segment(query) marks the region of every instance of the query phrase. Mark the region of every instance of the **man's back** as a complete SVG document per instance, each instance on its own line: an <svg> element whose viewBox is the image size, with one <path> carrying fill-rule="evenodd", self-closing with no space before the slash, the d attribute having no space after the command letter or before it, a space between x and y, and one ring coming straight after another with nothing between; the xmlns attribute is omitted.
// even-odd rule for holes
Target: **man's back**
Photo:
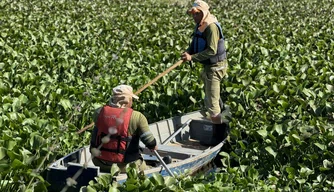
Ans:
<svg viewBox="0 0 334 192"><path fill-rule="evenodd" d="M126 164L134 161L139 167L145 167L145 163L141 157L139 146L139 141L142 141L149 149L154 150L156 147L156 141L152 133L150 132L148 123L146 117L141 113L132 109L133 98L138 99L138 96L134 95L132 87L127 85L119 85L113 89L113 94L108 104L96 110L95 111L93 117L95 124L92 134L91 141L91 151L97 151L96 155L93 159L93 163L101 168L101 170L108 172L113 164L116 162L123 172ZM105 113L112 117L111 118L105 117ZM121 157L123 158L114 158L114 156ZM113 141L113 144L109 143Z"/></svg>

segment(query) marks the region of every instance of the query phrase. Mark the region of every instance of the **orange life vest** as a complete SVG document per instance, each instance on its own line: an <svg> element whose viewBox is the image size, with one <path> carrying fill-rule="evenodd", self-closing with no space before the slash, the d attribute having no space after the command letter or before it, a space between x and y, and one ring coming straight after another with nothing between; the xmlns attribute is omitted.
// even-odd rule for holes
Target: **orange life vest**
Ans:
<svg viewBox="0 0 334 192"><path fill-rule="evenodd" d="M115 108L105 105L101 110L98 117L96 125L98 129L97 136L95 142L96 146L98 146L102 143L101 139L105 136L109 134L109 128L116 130L113 135L110 135L110 142L103 144L101 148L100 147L101 155L95 158L97 158L115 163L119 163L124 162L124 156L128 146L131 140L131 136L128 135L128 130L130 119L133 109L129 108ZM124 112L122 119L120 116L123 110L127 110ZM116 121L117 119L119 123L120 118L122 122L117 125Z"/></svg>

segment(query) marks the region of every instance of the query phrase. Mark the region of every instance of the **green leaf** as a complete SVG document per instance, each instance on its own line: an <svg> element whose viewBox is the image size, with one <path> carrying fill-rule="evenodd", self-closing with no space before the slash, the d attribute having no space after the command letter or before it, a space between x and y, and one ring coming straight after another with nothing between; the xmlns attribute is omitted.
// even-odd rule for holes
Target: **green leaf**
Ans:
<svg viewBox="0 0 334 192"><path fill-rule="evenodd" d="M0 160L2 160L6 155L7 150L5 148L1 147L0 148Z"/></svg>
<svg viewBox="0 0 334 192"><path fill-rule="evenodd" d="M313 98L315 98L316 94L312 91L310 89L304 88L302 92L308 97Z"/></svg>
<svg viewBox="0 0 334 192"><path fill-rule="evenodd" d="M280 135L284 134L283 133L282 124L275 124L274 127L275 131Z"/></svg>
<svg viewBox="0 0 334 192"><path fill-rule="evenodd" d="M305 73L307 70L309 66L306 64L300 67L302 68L300 69L302 73Z"/></svg>
<svg viewBox="0 0 334 192"><path fill-rule="evenodd" d="M21 107L21 102L18 98L14 98L13 101L12 105L13 111L18 111Z"/></svg>
<svg viewBox="0 0 334 192"><path fill-rule="evenodd" d="M285 109L289 107L289 103L283 100L279 100L277 101L283 108L284 109Z"/></svg>
<svg viewBox="0 0 334 192"><path fill-rule="evenodd" d="M306 181L305 179L296 179L296 180L299 184L303 184L307 182Z"/></svg>
<svg viewBox="0 0 334 192"><path fill-rule="evenodd" d="M245 86L249 85L252 79L250 77L246 79L242 79L242 84Z"/></svg>
<svg viewBox="0 0 334 192"><path fill-rule="evenodd" d="M102 175L96 178L96 179L99 184L106 188L107 187L108 187L111 182L112 178L111 180L112 176L110 175Z"/></svg>
<svg viewBox="0 0 334 192"><path fill-rule="evenodd" d="M177 181L174 177L168 176L166 177L165 177L164 181L165 179L165 184L166 186L170 186L174 184L176 184Z"/></svg>
<svg viewBox="0 0 334 192"><path fill-rule="evenodd" d="M323 159L323 165L325 168L329 168L329 169L334 167L334 162L328 161L330 160L325 159L324 161Z"/></svg>
<svg viewBox="0 0 334 192"><path fill-rule="evenodd" d="M305 178L314 173L315 172L307 167L302 167L299 172L301 176Z"/></svg>
<svg viewBox="0 0 334 192"><path fill-rule="evenodd" d="M127 184L126 187L126 191L132 191L138 188L138 186L134 184Z"/></svg>
<svg viewBox="0 0 334 192"><path fill-rule="evenodd" d="M326 89L327 87L328 92L333 93L334 91L334 86L329 84L326 84Z"/></svg>
<svg viewBox="0 0 334 192"><path fill-rule="evenodd" d="M273 90L277 93L281 92L280 91L278 85L275 83L273 86Z"/></svg>
<svg viewBox="0 0 334 192"><path fill-rule="evenodd" d="M238 109L238 113L241 113L243 116L245 113L245 111L242 105L239 103L238 106L237 111Z"/></svg>
<svg viewBox="0 0 334 192"><path fill-rule="evenodd" d="M108 191L109 192L118 192L120 191L116 188L118 187L110 187ZM89 192L88 190L87 192Z"/></svg>
<svg viewBox="0 0 334 192"><path fill-rule="evenodd" d="M268 147L265 147L265 150L270 153L270 154L274 156L274 158L275 158L277 154L270 146L266 146Z"/></svg>
<svg viewBox="0 0 334 192"><path fill-rule="evenodd" d="M153 174L150 180L154 183L156 184L154 185L163 185L164 183L164 178L160 175L162 174L154 173Z"/></svg>
<svg viewBox="0 0 334 192"><path fill-rule="evenodd" d="M248 175L253 181L258 180L259 176L259 174L257 170L253 167L251 167L248 171Z"/></svg>
<svg viewBox="0 0 334 192"><path fill-rule="evenodd" d="M5 147L6 145L7 150L13 150L16 145L17 145L17 141L9 140L8 142L7 140ZM1 157L0 159L1 161Z"/></svg>
<svg viewBox="0 0 334 192"><path fill-rule="evenodd" d="M8 170L10 167L9 163L6 161L0 161L0 171L2 172Z"/></svg>
<svg viewBox="0 0 334 192"><path fill-rule="evenodd" d="M168 96L172 96L173 94L173 89L171 87L167 87L167 94Z"/></svg>
<svg viewBox="0 0 334 192"><path fill-rule="evenodd" d="M238 141L239 145L240 145L241 149L246 150L246 146L244 145L243 141Z"/></svg>
<svg viewBox="0 0 334 192"><path fill-rule="evenodd" d="M27 118L22 121L22 125L33 125L34 124L34 120L30 118Z"/></svg>
<svg viewBox="0 0 334 192"><path fill-rule="evenodd" d="M39 177L40 181L36 182L34 187L34 191L48 191L47 187L50 185L46 185L45 181L44 181L43 177Z"/></svg>
<svg viewBox="0 0 334 192"><path fill-rule="evenodd" d="M301 143L301 140L299 136L295 134L290 135L292 136L292 139L293 137L295 141L299 144Z"/></svg>
<svg viewBox="0 0 334 192"><path fill-rule="evenodd" d="M66 110L73 108L72 107L71 102L67 99L61 99L60 102L61 106Z"/></svg>
<svg viewBox="0 0 334 192"><path fill-rule="evenodd" d="M15 112L11 112L9 113L9 117L12 121L16 121L18 119L18 115L16 114L19 114Z"/></svg>
<svg viewBox="0 0 334 192"><path fill-rule="evenodd" d="M195 190L196 191L200 192L201 191L205 191L205 186L204 185L200 183L201 184L194 184L193 186Z"/></svg>
<svg viewBox="0 0 334 192"><path fill-rule="evenodd" d="M264 138L267 137L268 133L267 130L259 130L256 132Z"/></svg>
<svg viewBox="0 0 334 192"><path fill-rule="evenodd" d="M229 93L231 93L231 92L233 89L233 87L226 87L226 91Z"/></svg>
<svg viewBox="0 0 334 192"><path fill-rule="evenodd" d="M295 177L295 169L292 167L286 167L286 170L288 174L288 178L290 179L294 179Z"/></svg>
<svg viewBox="0 0 334 192"><path fill-rule="evenodd" d="M87 186L87 192L97 192L97 190L96 190L92 187L91 186ZM82 186L82 188L83 188L83 187Z"/></svg>
<svg viewBox="0 0 334 192"><path fill-rule="evenodd" d="M196 99L191 96L189 98L192 102L192 103L196 104L197 103Z"/></svg>
<svg viewBox="0 0 334 192"><path fill-rule="evenodd" d="M221 155L221 156L229 158L230 157L228 153L224 152L220 152L219 155Z"/></svg>
<svg viewBox="0 0 334 192"><path fill-rule="evenodd" d="M227 171L229 174L233 174L237 173L237 168L236 167L230 168L232 167L228 167L227 170Z"/></svg>
<svg viewBox="0 0 334 192"><path fill-rule="evenodd" d="M261 53L265 56L268 56L269 54L267 49L263 47L259 48L261 49Z"/></svg>
<svg viewBox="0 0 334 192"><path fill-rule="evenodd" d="M11 158L9 159L13 161L15 159L22 159L22 156L19 154L13 151L8 151L7 149L7 155Z"/></svg>
<svg viewBox="0 0 334 192"><path fill-rule="evenodd" d="M113 164L110 171L111 175L112 176L113 176L117 175L120 171L120 168L116 165L118 164Z"/></svg>
<svg viewBox="0 0 334 192"><path fill-rule="evenodd" d="M33 169L30 173L30 176L37 178L41 181L44 182L44 178L38 173L34 172L34 171Z"/></svg>
<svg viewBox="0 0 334 192"><path fill-rule="evenodd" d="M33 149L37 150L41 148L41 147L44 143L44 139L43 137L38 134L40 133L35 132L31 134L30 137L30 144L32 148Z"/></svg>
<svg viewBox="0 0 334 192"><path fill-rule="evenodd" d="M326 146L322 144L318 143L314 143L314 145L315 145L322 150L325 150L326 148Z"/></svg>
<svg viewBox="0 0 334 192"><path fill-rule="evenodd" d="M20 102L24 104L28 102L29 100L27 96L23 94L22 93L19 97L19 100L22 101Z"/></svg>
<svg viewBox="0 0 334 192"><path fill-rule="evenodd" d="M317 105L316 105L314 100L310 100L309 103L308 103L314 112L317 110Z"/></svg>
<svg viewBox="0 0 334 192"><path fill-rule="evenodd" d="M128 178L135 179L138 177L137 165L134 163L129 163L131 164L127 164L126 169L127 174Z"/></svg>
<svg viewBox="0 0 334 192"><path fill-rule="evenodd" d="M24 160L22 160L24 164L29 165L33 159L31 158L33 158L32 153L28 150L24 148L23 148L19 150L23 159Z"/></svg>
<svg viewBox="0 0 334 192"><path fill-rule="evenodd" d="M249 167L246 165L240 165L240 168L241 172L245 172L245 170Z"/></svg>
<svg viewBox="0 0 334 192"><path fill-rule="evenodd" d="M20 168L25 166L22 162L17 159L14 159L11 165L12 168L15 169L20 169Z"/></svg>

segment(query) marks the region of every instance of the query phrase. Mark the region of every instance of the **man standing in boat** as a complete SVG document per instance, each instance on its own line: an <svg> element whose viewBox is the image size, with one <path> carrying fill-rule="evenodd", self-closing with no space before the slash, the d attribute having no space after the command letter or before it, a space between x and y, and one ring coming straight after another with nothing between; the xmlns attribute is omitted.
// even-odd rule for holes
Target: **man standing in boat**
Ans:
<svg viewBox="0 0 334 192"><path fill-rule="evenodd" d="M136 111L131 108L132 106L133 98L138 100L138 96L134 95L132 87L127 85L119 85L113 89L113 94L108 104L96 110L93 117L95 123L90 144L91 152L94 157L92 161L95 165L100 167L101 171L106 172L110 172L111 167L115 162L122 172L126 172L126 166L128 163L135 162L140 170L145 170L146 166L145 162L141 156L140 152L139 141L141 141L152 151L157 149L157 145L156 140L150 131L147 119L141 112ZM99 145L103 146L98 150Z"/></svg>
<svg viewBox="0 0 334 192"><path fill-rule="evenodd" d="M209 5L205 2L201 0L196 0L191 8L186 12L192 16L196 24L191 43L189 47L182 55L182 59L185 61L192 61L201 63L203 66L203 70L201 74L201 77L204 83L204 87L205 97L204 102L206 109L205 116L209 118L215 125L216 135L219 137L225 134L220 131L223 131L222 118L221 112L224 107L220 97L220 84L223 78L226 74L227 68L228 66L226 52L224 43L225 43L222 29L215 16L212 15L209 11ZM222 138L216 138L219 140Z"/></svg>

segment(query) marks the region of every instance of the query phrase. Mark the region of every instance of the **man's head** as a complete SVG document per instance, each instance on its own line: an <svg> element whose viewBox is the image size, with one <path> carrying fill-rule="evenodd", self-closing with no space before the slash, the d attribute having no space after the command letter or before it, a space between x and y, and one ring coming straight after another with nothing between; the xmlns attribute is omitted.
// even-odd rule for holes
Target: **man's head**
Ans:
<svg viewBox="0 0 334 192"><path fill-rule="evenodd" d="M131 86L127 85L119 85L113 88L113 94L110 100L109 104L112 106L122 108L127 107L131 107L133 98L138 99L140 98L134 94L133 93L133 89Z"/></svg>
<svg viewBox="0 0 334 192"><path fill-rule="evenodd" d="M187 11L187 13L192 15L195 22L195 23L199 24L202 21L203 17L208 15L210 6L205 2L201 0L196 0L193 4L191 8Z"/></svg>

